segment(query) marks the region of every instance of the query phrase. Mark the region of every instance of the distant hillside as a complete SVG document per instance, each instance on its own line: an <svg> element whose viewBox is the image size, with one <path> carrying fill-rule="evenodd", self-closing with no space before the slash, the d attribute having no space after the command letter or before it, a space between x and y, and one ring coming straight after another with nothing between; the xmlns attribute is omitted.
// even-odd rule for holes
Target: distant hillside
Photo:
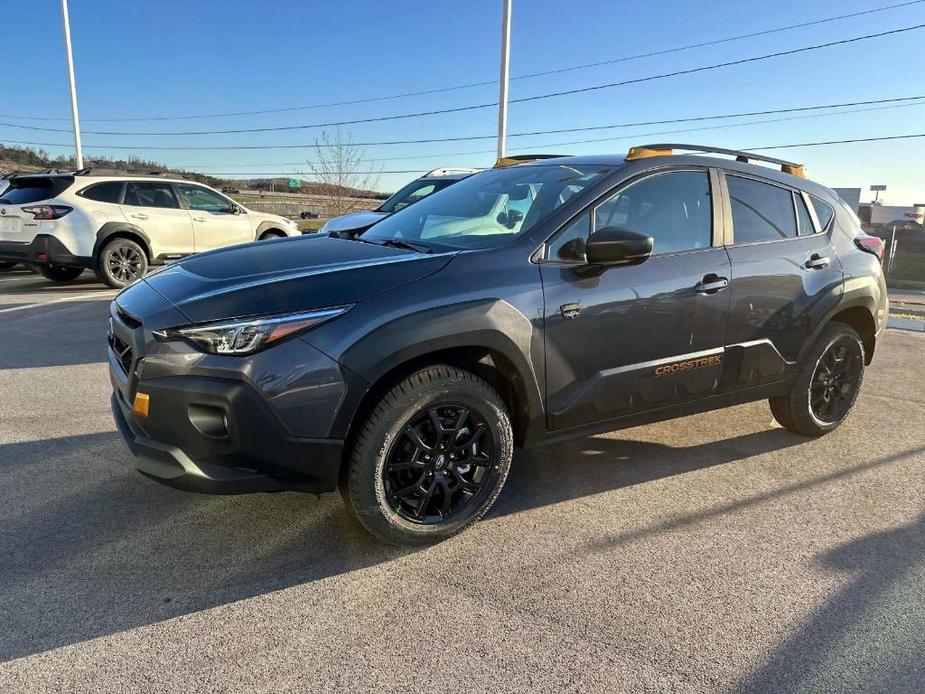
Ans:
<svg viewBox="0 0 925 694"><path fill-rule="evenodd" d="M45 150L9 146L0 144L0 174L15 172L33 172L50 169L74 170L75 161L69 157L51 157ZM223 184L222 179L180 169L165 166L157 162L131 157L124 159L117 159L102 157L85 158L84 163L85 167L95 167L142 172L147 171L164 171L181 175L194 180L214 186Z"/></svg>
<svg viewBox="0 0 925 694"><path fill-rule="evenodd" d="M238 189L289 191L312 195L335 195L364 198L388 197L376 192L350 189L332 189L333 187L319 183L303 182L301 188L296 190L287 188L288 179L284 178L243 180L239 179L224 179L163 165L158 162L132 157L125 159L116 159L101 157L85 158L84 166L140 172L151 171L162 171L176 174L219 188L228 186ZM45 150L22 147L17 147L0 144L0 175L16 172L30 173L50 169L74 170L75 166L73 159L66 157L51 157Z"/></svg>

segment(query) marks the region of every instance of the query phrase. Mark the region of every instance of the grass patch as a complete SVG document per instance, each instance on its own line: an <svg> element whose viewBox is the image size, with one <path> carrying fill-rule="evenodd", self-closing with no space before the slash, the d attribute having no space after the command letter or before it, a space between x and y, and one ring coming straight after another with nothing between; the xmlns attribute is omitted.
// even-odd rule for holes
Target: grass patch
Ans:
<svg viewBox="0 0 925 694"><path fill-rule="evenodd" d="M298 220L298 226L299 230L304 232L309 231L318 231L324 223L324 220L316 219L307 219L303 220Z"/></svg>

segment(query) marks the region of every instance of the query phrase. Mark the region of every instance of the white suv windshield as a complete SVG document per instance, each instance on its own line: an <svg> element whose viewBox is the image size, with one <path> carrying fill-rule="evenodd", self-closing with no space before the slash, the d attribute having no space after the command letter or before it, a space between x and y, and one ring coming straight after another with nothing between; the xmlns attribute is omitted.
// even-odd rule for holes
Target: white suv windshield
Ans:
<svg viewBox="0 0 925 694"><path fill-rule="evenodd" d="M437 249L467 249L495 247L509 242L541 221L573 195L599 180L612 170L604 167L570 166L549 164L496 169L476 174L430 196L378 223L361 236L365 240L374 242L401 241L416 243Z"/></svg>

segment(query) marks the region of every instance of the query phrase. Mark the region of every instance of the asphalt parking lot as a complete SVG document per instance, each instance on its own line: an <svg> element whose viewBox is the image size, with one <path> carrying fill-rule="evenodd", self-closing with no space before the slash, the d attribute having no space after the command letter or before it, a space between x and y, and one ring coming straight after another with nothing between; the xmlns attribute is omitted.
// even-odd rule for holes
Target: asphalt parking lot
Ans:
<svg viewBox="0 0 925 694"><path fill-rule="evenodd" d="M925 333L890 329L871 368L856 410L841 429L824 439L808 440L774 426L765 402L517 453L509 482L489 517L458 537L434 547L410 551L381 546L363 532L336 495L197 496L164 488L132 471L111 419L105 357L106 306L114 294L87 278L61 288L25 271L0 273L0 692L166 691L587 692L921 692L925 686L925 397Z"/></svg>

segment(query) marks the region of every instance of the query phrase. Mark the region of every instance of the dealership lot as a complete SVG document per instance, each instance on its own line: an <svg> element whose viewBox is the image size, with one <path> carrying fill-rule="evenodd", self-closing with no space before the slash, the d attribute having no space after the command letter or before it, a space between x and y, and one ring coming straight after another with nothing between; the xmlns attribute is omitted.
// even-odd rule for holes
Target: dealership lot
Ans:
<svg viewBox="0 0 925 694"><path fill-rule="evenodd" d="M925 673L925 429L921 384L925 369L925 334L889 329L851 419L831 436L811 441L773 426L767 404L759 403L517 453L508 485L488 518L457 538L422 551L382 547L356 525L336 495L197 496L161 487L133 471L111 420L104 341L109 292L89 274L63 288L24 271L0 274L0 691L331 691L684 691L922 691Z"/></svg>

